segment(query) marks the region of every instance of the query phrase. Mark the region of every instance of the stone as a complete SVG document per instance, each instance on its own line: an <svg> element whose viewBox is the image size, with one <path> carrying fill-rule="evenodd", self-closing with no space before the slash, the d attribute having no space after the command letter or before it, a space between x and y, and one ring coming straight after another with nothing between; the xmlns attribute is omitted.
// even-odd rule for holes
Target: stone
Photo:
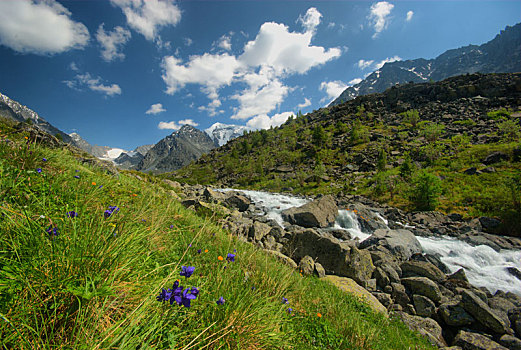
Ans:
<svg viewBox="0 0 521 350"><path fill-rule="evenodd" d="M400 277L402 273L401 269L399 266L392 263L385 263L387 264L382 264L379 266L386 274L390 281L396 283L400 283Z"/></svg>
<svg viewBox="0 0 521 350"><path fill-rule="evenodd" d="M298 267L300 272L304 275L310 276L313 274L314 270L315 264L313 260L314 259L309 256L304 256L300 261Z"/></svg>
<svg viewBox="0 0 521 350"><path fill-rule="evenodd" d="M521 280L521 271L518 269L514 267L506 267L507 272L518 279Z"/></svg>
<svg viewBox="0 0 521 350"><path fill-rule="evenodd" d="M499 296L495 296L488 299L488 304L494 313L504 321L507 326L510 326L510 321L508 315L509 310L515 309L515 305L507 299Z"/></svg>
<svg viewBox="0 0 521 350"><path fill-rule="evenodd" d="M521 350L521 340L513 336L506 334L499 339L499 343L510 350Z"/></svg>
<svg viewBox="0 0 521 350"><path fill-rule="evenodd" d="M421 295L413 295L413 301L417 316L428 317L430 317L435 313L436 307L433 301L426 297Z"/></svg>
<svg viewBox="0 0 521 350"><path fill-rule="evenodd" d="M293 260L287 256L278 251L271 250L265 249L266 252L271 255L275 257L288 266L292 268L297 269L298 267L294 260Z"/></svg>
<svg viewBox="0 0 521 350"><path fill-rule="evenodd" d="M367 239L360 243L360 248L364 249L373 246L381 246L385 248L398 259L403 260L407 260L415 253L422 253L422 248L419 242L412 232L404 229L392 230L388 230L378 229L369 237Z"/></svg>
<svg viewBox="0 0 521 350"><path fill-rule="evenodd" d="M430 299L436 303L440 303L442 296L441 292L436 283L429 279L425 277L409 277L407 278L402 278L401 280L402 284L414 294L417 294L425 296Z"/></svg>
<svg viewBox="0 0 521 350"><path fill-rule="evenodd" d="M324 279L337 287L341 290L358 298L368 305L372 309L376 312L378 312L388 317L387 309L370 293L360 286L353 280L349 278L345 277L335 276L331 275L327 275Z"/></svg>
<svg viewBox="0 0 521 350"><path fill-rule="evenodd" d="M326 273L324 268L320 263L316 262L315 261L314 268L314 273L317 277L322 278L326 276Z"/></svg>
<svg viewBox="0 0 521 350"><path fill-rule="evenodd" d="M256 221L254 221L252 226L250 228L249 232L249 236L258 242L262 240L262 238L268 234L271 230L271 226L267 225L267 224Z"/></svg>
<svg viewBox="0 0 521 350"><path fill-rule="evenodd" d="M383 289L390 284L390 280L386 273L379 267L377 267L374 272L374 276L376 280L376 282L379 287Z"/></svg>
<svg viewBox="0 0 521 350"><path fill-rule="evenodd" d="M469 168L465 170L464 171L465 174L470 175L477 175L481 174L481 170L480 172L477 168L474 167L470 167L472 168Z"/></svg>
<svg viewBox="0 0 521 350"><path fill-rule="evenodd" d="M392 299L390 295L386 293L378 292L374 292L373 295L383 306L388 307L392 304Z"/></svg>
<svg viewBox="0 0 521 350"><path fill-rule="evenodd" d="M447 346L446 342L442 335L442 329L440 325L434 320L430 318L425 318L418 316L409 315L403 312L398 312L398 314L402 320L411 330L416 331L421 334L428 338L430 342L439 347Z"/></svg>
<svg viewBox="0 0 521 350"><path fill-rule="evenodd" d="M483 335L477 333L469 332L462 330L456 335L452 345L460 346L463 350L509 350L489 338Z"/></svg>
<svg viewBox="0 0 521 350"><path fill-rule="evenodd" d="M327 227L334 223L337 215L338 215L338 208L333 197L331 195L327 195L316 200L306 204L300 207L287 209L282 212L283 219L290 223L309 228L318 227Z"/></svg>
<svg viewBox="0 0 521 350"><path fill-rule="evenodd" d="M449 276L448 275L448 279L460 280L461 281L468 282L465 271L463 268L461 268Z"/></svg>
<svg viewBox="0 0 521 350"><path fill-rule="evenodd" d="M462 290L461 292L462 300L461 304L465 310L486 327L495 333L502 334L507 333L507 329L508 327L503 320L496 315L484 301L479 298L476 294L468 290Z"/></svg>
<svg viewBox="0 0 521 350"><path fill-rule="evenodd" d="M422 277L426 277L433 281L440 283L446 280L446 277L444 273L434 265L432 263L424 261L406 261L400 265L402 272L402 277L412 277L417 276Z"/></svg>
<svg viewBox="0 0 521 350"><path fill-rule="evenodd" d="M484 216L483 216L479 218L483 231L487 232L488 233L496 233L499 228L501 224L501 221L497 219Z"/></svg>
<svg viewBox="0 0 521 350"><path fill-rule="evenodd" d="M248 209L251 202L248 198L240 194L232 192L231 194L228 194L228 196L225 200L226 203L231 206L237 208L240 212L244 212Z"/></svg>
<svg viewBox="0 0 521 350"><path fill-rule="evenodd" d="M355 247L351 247L349 255L349 262L345 270L345 275L353 279L358 283L363 285L364 282L370 279L375 268L372 262L371 256L369 252L365 250L360 250Z"/></svg>
<svg viewBox="0 0 521 350"><path fill-rule="evenodd" d="M490 154L482 161L484 163L482 164L489 165L494 164L504 160L508 160L508 155L502 152L494 152Z"/></svg>
<svg viewBox="0 0 521 350"><path fill-rule="evenodd" d="M223 201L226 199L226 195L224 193L218 192L209 187L206 187L203 193L203 196L209 201Z"/></svg>
<svg viewBox="0 0 521 350"><path fill-rule="evenodd" d="M395 303L405 306L410 303L410 299L405 291L405 287L402 285L398 283L391 283L392 291L391 290L391 295Z"/></svg>
<svg viewBox="0 0 521 350"><path fill-rule="evenodd" d="M163 183L164 183L175 189L181 190L182 188L181 184L179 182L170 180L168 179L162 179Z"/></svg>
<svg viewBox="0 0 521 350"><path fill-rule="evenodd" d="M441 304L439 308L439 313L441 317L447 325L459 327L460 326L468 326L475 322L475 319L468 313L467 313L463 307L459 305L461 301L461 296L459 296L454 299L446 303Z"/></svg>
<svg viewBox="0 0 521 350"><path fill-rule="evenodd" d="M376 279L372 278L365 281L363 287L367 290L371 292L376 291L377 287L376 283Z"/></svg>

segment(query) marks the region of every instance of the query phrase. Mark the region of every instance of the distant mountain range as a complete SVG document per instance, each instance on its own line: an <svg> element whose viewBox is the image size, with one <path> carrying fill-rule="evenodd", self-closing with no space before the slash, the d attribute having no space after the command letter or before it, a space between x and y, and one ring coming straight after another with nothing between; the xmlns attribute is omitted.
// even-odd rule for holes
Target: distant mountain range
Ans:
<svg viewBox="0 0 521 350"><path fill-rule="evenodd" d="M449 50L434 59L427 60L422 58L411 60L387 63L381 68L373 72L365 79L359 83L344 90L340 96L332 102L330 106L337 105L363 95L380 92L398 84L413 82L418 83L431 81L439 81L453 76L470 73L505 73L521 71L521 23L512 27L508 26L503 30L492 40L482 45L471 45L456 49Z"/></svg>

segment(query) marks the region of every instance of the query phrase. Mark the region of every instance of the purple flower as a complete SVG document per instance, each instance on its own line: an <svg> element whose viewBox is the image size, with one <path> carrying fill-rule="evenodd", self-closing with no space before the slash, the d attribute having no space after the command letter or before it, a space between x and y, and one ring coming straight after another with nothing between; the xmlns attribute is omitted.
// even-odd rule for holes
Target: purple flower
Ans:
<svg viewBox="0 0 521 350"><path fill-rule="evenodd" d="M183 292L182 295L182 300L180 305L182 304L184 306L188 308L190 307L191 300L192 300L196 299L199 292L197 288L193 287L192 288L190 291L187 287Z"/></svg>
<svg viewBox="0 0 521 350"><path fill-rule="evenodd" d="M202 250L200 249L198 249L197 252L199 254L201 254Z"/></svg>
<svg viewBox="0 0 521 350"><path fill-rule="evenodd" d="M170 229L171 229L175 226L172 225L170 225Z"/></svg>
<svg viewBox="0 0 521 350"><path fill-rule="evenodd" d="M42 169L40 168L38 168L35 170L39 173L43 172L42 171Z"/></svg>
<svg viewBox="0 0 521 350"><path fill-rule="evenodd" d="M74 218L78 216L78 214L74 211L69 211L68 213L67 211L67 216L70 218Z"/></svg>
<svg viewBox="0 0 521 350"><path fill-rule="evenodd" d="M52 236L52 235L57 236L59 235L59 233L56 227L53 227L51 224L46 230L47 233Z"/></svg>
<svg viewBox="0 0 521 350"><path fill-rule="evenodd" d="M292 308L288 308L287 311L290 315L291 314L293 310Z"/></svg>
<svg viewBox="0 0 521 350"><path fill-rule="evenodd" d="M104 185L101 185L97 188L101 189L103 186Z"/></svg>
<svg viewBox="0 0 521 350"><path fill-rule="evenodd" d="M222 305L224 304L226 300L221 296L216 302L217 305Z"/></svg>
<svg viewBox="0 0 521 350"><path fill-rule="evenodd" d="M227 256L226 260L230 262L235 262L235 254L228 253Z"/></svg>
<svg viewBox="0 0 521 350"><path fill-rule="evenodd" d="M42 159L45 163L47 160L46 158L42 158Z"/></svg>
<svg viewBox="0 0 521 350"><path fill-rule="evenodd" d="M80 179L80 176L76 175L75 174L74 178L79 179Z"/></svg>
<svg viewBox="0 0 521 350"><path fill-rule="evenodd" d="M191 266L182 266L182 271L180 273L181 276L185 276L187 278L191 276L194 273L195 267Z"/></svg>
<svg viewBox="0 0 521 350"><path fill-rule="evenodd" d="M283 297L282 299L282 303L285 304L289 304L289 302L287 298Z"/></svg>
<svg viewBox="0 0 521 350"><path fill-rule="evenodd" d="M162 302L170 300L171 296L172 296L172 292L169 288L169 290L162 288L162 290L156 298L156 300Z"/></svg>
<svg viewBox="0 0 521 350"><path fill-rule="evenodd" d="M106 218L110 217L113 213L117 213L119 210L120 209L116 206L109 206L109 209L104 212L104 217Z"/></svg>

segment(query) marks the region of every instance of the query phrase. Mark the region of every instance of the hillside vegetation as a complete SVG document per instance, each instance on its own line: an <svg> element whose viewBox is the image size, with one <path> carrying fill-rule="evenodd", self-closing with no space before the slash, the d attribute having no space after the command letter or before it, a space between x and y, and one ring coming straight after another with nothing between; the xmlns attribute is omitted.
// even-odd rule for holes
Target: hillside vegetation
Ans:
<svg viewBox="0 0 521 350"><path fill-rule="evenodd" d="M392 88L381 94L367 95L346 103L291 118L281 127L249 133L204 156L195 163L166 176L183 182L208 184L304 194L361 194L406 210L438 210L448 213L458 213L466 217L485 216L500 217L503 223L499 233L521 236L521 227L518 220L521 215L521 133L520 129L521 73L511 74L476 74L454 77L438 83L408 84Z"/></svg>
<svg viewBox="0 0 521 350"><path fill-rule="evenodd" d="M31 127L1 120L0 129L0 348L5 349L247 349L396 349L429 348L428 344L410 331L401 323L372 312L369 307L319 279L306 277L267 256L252 245L241 242L215 225L211 215L201 216L181 206L171 188L152 176L139 177L128 172L118 173L110 166L94 159L76 149L63 146L58 140Z"/></svg>

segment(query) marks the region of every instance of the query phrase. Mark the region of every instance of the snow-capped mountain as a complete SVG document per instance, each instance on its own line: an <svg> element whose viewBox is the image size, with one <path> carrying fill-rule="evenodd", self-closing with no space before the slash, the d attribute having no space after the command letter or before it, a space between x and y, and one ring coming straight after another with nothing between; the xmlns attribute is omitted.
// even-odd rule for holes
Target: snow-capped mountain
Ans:
<svg viewBox="0 0 521 350"><path fill-rule="evenodd" d="M508 26L503 30L492 40L482 45L471 45L456 49L448 50L434 59L427 60L422 58L411 60L390 62L372 73L359 83L344 90L341 95L329 105L335 105L351 100L359 96L383 91L397 84L402 84L411 82L418 83L431 81L440 81L449 77L470 73L498 73L517 72L521 71L521 23L512 27Z"/></svg>
<svg viewBox="0 0 521 350"><path fill-rule="evenodd" d="M233 125L229 124L225 124L217 122L205 130L205 131L214 141L216 145L220 147L225 144L230 140L238 137L243 135L244 131L248 131L252 129L250 127L244 126Z"/></svg>

